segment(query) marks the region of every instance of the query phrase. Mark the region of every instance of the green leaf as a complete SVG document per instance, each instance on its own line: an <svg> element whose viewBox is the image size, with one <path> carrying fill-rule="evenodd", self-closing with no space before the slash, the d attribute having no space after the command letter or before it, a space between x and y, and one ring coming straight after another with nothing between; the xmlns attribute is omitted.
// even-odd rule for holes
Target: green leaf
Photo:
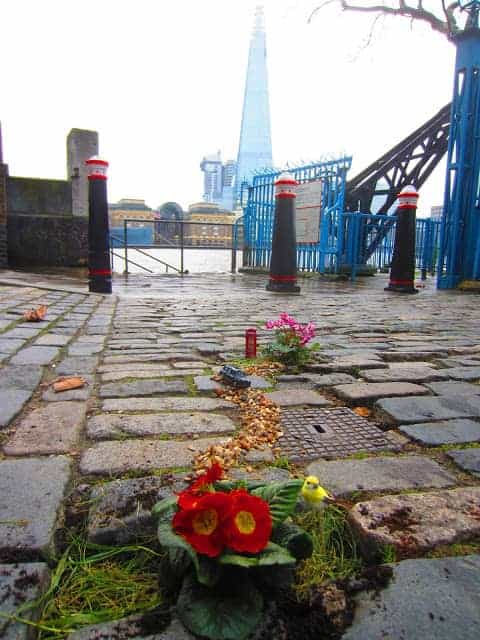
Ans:
<svg viewBox="0 0 480 640"><path fill-rule="evenodd" d="M273 529L272 540L289 551L296 560L302 560L310 557L313 552L313 542L311 537L305 530L293 523L281 522Z"/></svg>
<svg viewBox="0 0 480 640"><path fill-rule="evenodd" d="M303 485L303 480L300 479L296 480L290 480L283 482L271 483L253 490L251 493L261 498L269 503L270 511L274 525L282 522L293 513L297 502L298 496Z"/></svg>
<svg viewBox="0 0 480 640"><path fill-rule="evenodd" d="M184 580L177 603L177 612L180 619L187 629L196 635L208 638L212 640L246 640L251 633L257 628L262 618L263 598L261 594L246 576L238 575L228 581L222 581L216 588L209 588L199 584L191 573Z"/></svg>
<svg viewBox="0 0 480 640"><path fill-rule="evenodd" d="M160 521L171 520L171 519L176 511L177 503L177 496L171 496L173 497L166 498L158 502L153 506L152 511L152 515L158 518Z"/></svg>
<svg viewBox="0 0 480 640"><path fill-rule="evenodd" d="M177 570L180 575L185 572L185 569L189 566L184 554L186 554L194 566L198 581L202 584L209 586L214 586L220 577L221 569L216 561L202 555L197 554L194 548L183 538L172 531L170 524L164 523L160 523L158 527L158 537L160 544L168 550L168 555L172 570Z"/></svg>
<svg viewBox="0 0 480 640"><path fill-rule="evenodd" d="M255 567L263 567L275 565L290 565L295 564L295 559L288 551L277 544L270 541L266 548L259 553L253 556L249 556L227 552L220 556L219 561L221 564L234 565L246 568Z"/></svg>
<svg viewBox="0 0 480 640"><path fill-rule="evenodd" d="M217 584L222 574L222 568L219 564L217 559L212 559L206 556L198 555L198 559L197 576L198 582L208 587L212 587Z"/></svg>

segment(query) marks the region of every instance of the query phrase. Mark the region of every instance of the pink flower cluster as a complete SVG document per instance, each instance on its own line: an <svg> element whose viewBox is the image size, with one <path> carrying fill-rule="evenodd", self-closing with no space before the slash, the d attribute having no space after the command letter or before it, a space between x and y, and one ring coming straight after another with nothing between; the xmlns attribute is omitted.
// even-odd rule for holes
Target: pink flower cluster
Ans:
<svg viewBox="0 0 480 640"><path fill-rule="evenodd" d="M301 324L291 316L286 313L281 313L278 320L270 320L266 322L265 327L267 329L278 329L282 331L289 331L294 333L299 339L300 346L307 344L311 339L315 337L315 325L311 322L304 325Z"/></svg>

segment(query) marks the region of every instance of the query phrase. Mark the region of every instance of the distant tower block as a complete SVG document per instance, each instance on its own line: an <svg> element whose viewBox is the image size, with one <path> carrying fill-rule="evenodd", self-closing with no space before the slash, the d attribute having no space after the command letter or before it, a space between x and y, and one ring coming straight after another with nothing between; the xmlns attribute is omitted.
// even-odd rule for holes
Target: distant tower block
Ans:
<svg viewBox="0 0 480 640"><path fill-rule="evenodd" d="M240 195L241 184L244 179L250 182L255 170L273 166L272 151L268 83L266 59L266 40L263 7L258 6L256 10L254 28L250 43L247 74L245 88L237 166L236 181L237 199Z"/></svg>
<svg viewBox="0 0 480 640"><path fill-rule="evenodd" d="M73 216L83 216L88 217L88 190L87 167L84 162L93 156L97 156L99 151L98 138L98 133L94 131L78 129L72 129L68 135L67 140L67 177L72 183L72 212Z"/></svg>

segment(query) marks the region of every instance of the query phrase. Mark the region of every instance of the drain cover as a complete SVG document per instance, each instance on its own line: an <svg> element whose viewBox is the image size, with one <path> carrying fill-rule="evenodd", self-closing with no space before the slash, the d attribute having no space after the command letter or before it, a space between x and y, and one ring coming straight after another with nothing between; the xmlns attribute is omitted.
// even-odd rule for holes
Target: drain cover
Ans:
<svg viewBox="0 0 480 640"><path fill-rule="evenodd" d="M389 435L364 418L360 417L348 408L334 408L330 409L283 409L281 415L281 427L284 435L278 441L281 452L294 462L303 462L321 458L325 459L346 457L358 452L372 452L398 449L398 443Z"/></svg>

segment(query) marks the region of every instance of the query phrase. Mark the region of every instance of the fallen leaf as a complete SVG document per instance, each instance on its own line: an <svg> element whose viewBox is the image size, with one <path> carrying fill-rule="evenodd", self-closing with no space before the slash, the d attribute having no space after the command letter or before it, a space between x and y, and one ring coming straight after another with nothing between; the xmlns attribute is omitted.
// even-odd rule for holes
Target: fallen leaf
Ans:
<svg viewBox="0 0 480 640"><path fill-rule="evenodd" d="M372 413L371 409L370 409L366 407L354 407L353 412L359 416L364 417L369 417Z"/></svg>
<svg viewBox="0 0 480 640"><path fill-rule="evenodd" d="M38 322L44 319L47 311L47 306L43 305L35 309L28 310L24 312L23 317L25 321L32 322Z"/></svg>
<svg viewBox="0 0 480 640"><path fill-rule="evenodd" d="M76 376L74 377L62 378L55 380L52 384L53 388L56 393L74 389L80 388L86 385L86 380L80 377Z"/></svg>

